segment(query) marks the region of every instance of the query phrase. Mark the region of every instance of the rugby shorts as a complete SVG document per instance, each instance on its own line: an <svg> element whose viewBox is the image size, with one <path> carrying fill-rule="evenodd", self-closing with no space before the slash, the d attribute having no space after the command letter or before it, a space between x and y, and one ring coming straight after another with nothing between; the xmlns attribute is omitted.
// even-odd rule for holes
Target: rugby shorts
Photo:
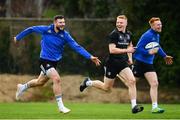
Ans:
<svg viewBox="0 0 180 120"><path fill-rule="evenodd" d="M149 64L142 62L138 60L135 60L134 62L134 66L132 70L135 77L144 77L144 74L147 72L155 72L155 70L153 64Z"/></svg>
<svg viewBox="0 0 180 120"><path fill-rule="evenodd" d="M107 78L114 79L116 76L118 74L124 69L127 67L129 67L128 63L125 61L120 61L117 59L111 59L113 60L108 60L105 66L104 67L105 75Z"/></svg>
<svg viewBox="0 0 180 120"><path fill-rule="evenodd" d="M46 75L48 70L51 68L55 68L56 69L58 61L52 61L40 58L39 62L41 71L42 71L44 75Z"/></svg>

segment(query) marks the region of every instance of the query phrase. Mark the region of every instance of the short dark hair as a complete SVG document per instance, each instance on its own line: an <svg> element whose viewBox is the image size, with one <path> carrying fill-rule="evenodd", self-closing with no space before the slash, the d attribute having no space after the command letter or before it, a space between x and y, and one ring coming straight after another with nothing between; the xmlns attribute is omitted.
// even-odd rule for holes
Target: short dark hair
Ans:
<svg viewBox="0 0 180 120"><path fill-rule="evenodd" d="M64 16L62 15L56 15L55 17L54 15L54 20L60 19L64 19Z"/></svg>

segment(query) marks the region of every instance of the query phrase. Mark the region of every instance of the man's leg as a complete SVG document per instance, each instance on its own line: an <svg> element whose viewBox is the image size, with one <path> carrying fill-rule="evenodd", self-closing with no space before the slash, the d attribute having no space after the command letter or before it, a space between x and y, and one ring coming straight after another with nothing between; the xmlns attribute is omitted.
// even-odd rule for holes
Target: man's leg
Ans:
<svg viewBox="0 0 180 120"><path fill-rule="evenodd" d="M62 98L61 82L60 76L59 75L55 68L51 68L47 70L47 75L51 80L52 78L53 84L53 91L56 98L56 99L59 109L60 112L66 113L70 112L70 109L66 108L63 103Z"/></svg>
<svg viewBox="0 0 180 120"><path fill-rule="evenodd" d="M104 82L98 81L99 80L92 81L92 86L98 88L107 92L111 91L112 86L113 88L114 83L114 79L108 78L104 76Z"/></svg>
<svg viewBox="0 0 180 120"><path fill-rule="evenodd" d="M17 85L16 100L17 100L21 99L19 98L23 93L25 91L29 88L39 86L45 85L44 84L50 79L41 72L38 78L37 79L33 79L24 84L19 84Z"/></svg>
<svg viewBox="0 0 180 120"><path fill-rule="evenodd" d="M99 80L93 80L93 81L89 78L87 78L81 83L80 87L80 91L83 92L85 88L89 87L90 86L100 89L104 91L109 92L113 86L114 82L114 79L106 78L108 77L104 76L104 82L103 82Z"/></svg>
<svg viewBox="0 0 180 120"><path fill-rule="evenodd" d="M128 67L127 67L121 71L118 76L122 81L128 88L129 94L131 101L132 109L132 113L136 113L140 112L144 109L141 105L137 105L136 100L136 81L134 76L130 68Z"/></svg>
<svg viewBox="0 0 180 120"><path fill-rule="evenodd" d="M159 108L158 107L158 80L156 72L146 72L144 75L150 85L150 94L152 102L152 112L155 113L162 113L165 111L163 109Z"/></svg>

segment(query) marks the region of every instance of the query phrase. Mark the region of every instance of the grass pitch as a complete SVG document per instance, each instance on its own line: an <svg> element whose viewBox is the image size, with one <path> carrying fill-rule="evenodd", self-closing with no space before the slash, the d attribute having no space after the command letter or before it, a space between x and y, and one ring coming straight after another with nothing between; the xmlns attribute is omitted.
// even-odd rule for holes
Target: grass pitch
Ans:
<svg viewBox="0 0 180 120"><path fill-rule="evenodd" d="M19 102L15 103L0 103L0 119L180 119L180 104L164 104L160 106L165 109L165 113L161 114L153 114L150 112L151 108L151 104L143 104L144 108L145 108L143 112L136 114L132 114L131 112L131 108L130 104L111 104L91 103L65 103L66 106L71 109L71 113L65 114L59 113L57 107L56 103L45 102L27 103L22 103Z"/></svg>

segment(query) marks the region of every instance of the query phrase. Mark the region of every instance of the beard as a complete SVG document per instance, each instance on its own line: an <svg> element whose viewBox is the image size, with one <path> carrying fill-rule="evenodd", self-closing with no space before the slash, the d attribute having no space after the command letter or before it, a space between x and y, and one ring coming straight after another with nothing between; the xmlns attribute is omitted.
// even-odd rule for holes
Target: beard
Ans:
<svg viewBox="0 0 180 120"><path fill-rule="evenodd" d="M64 27L56 27L56 30L57 28L60 32L60 30L64 30Z"/></svg>

